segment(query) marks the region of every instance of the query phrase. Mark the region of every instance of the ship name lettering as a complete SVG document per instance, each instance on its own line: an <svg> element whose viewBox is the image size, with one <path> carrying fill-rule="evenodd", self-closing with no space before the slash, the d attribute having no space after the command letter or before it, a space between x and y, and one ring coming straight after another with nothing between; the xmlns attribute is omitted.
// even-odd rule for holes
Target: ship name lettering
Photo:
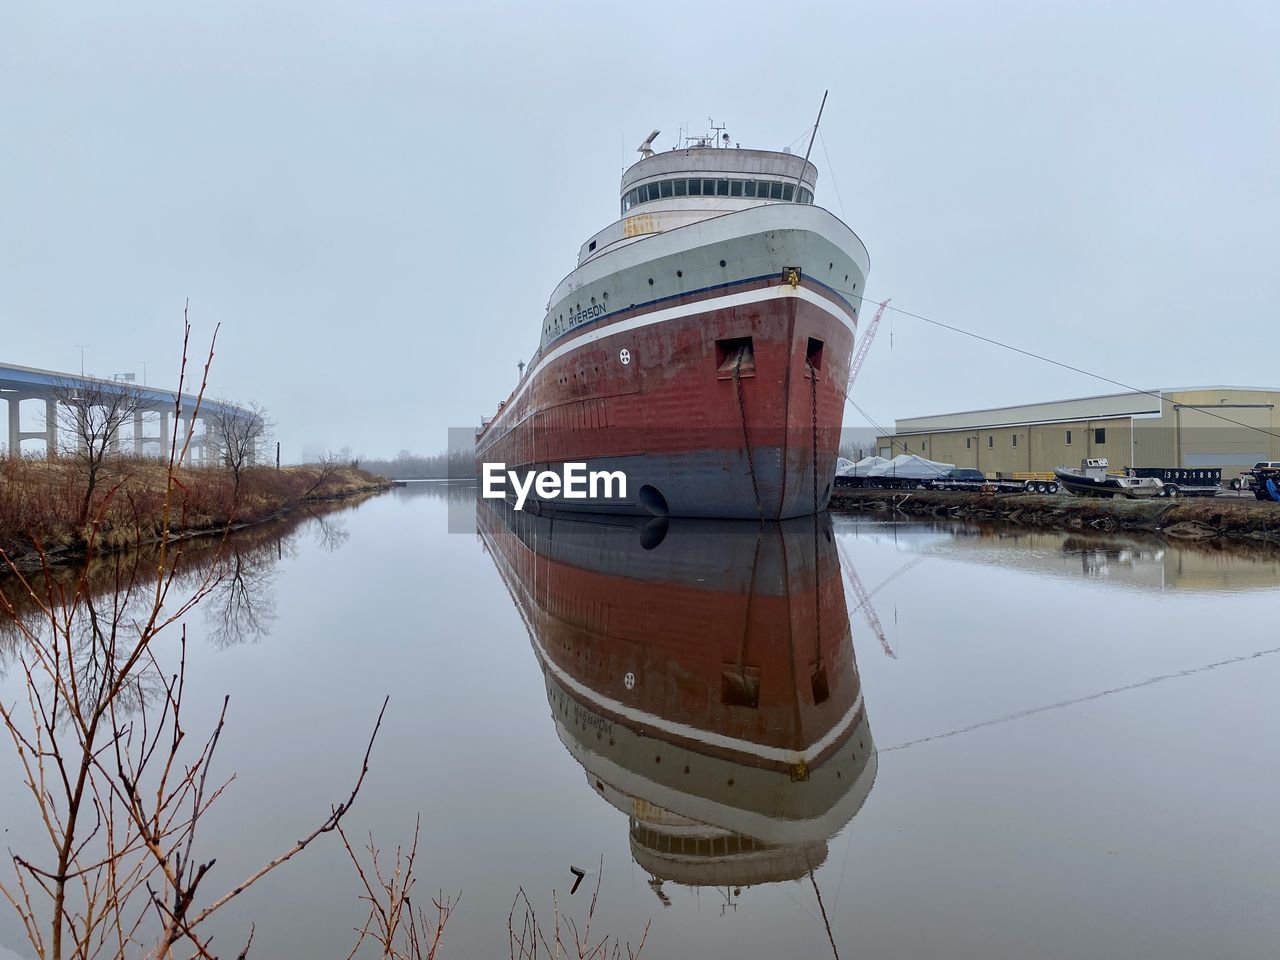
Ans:
<svg viewBox="0 0 1280 960"><path fill-rule="evenodd" d="M594 304L569 314L570 324L575 325L604 315L605 311L603 304Z"/></svg>
<svg viewBox="0 0 1280 960"><path fill-rule="evenodd" d="M594 728L608 735L612 735L612 723L606 719L580 705L575 704L575 721L584 726Z"/></svg>

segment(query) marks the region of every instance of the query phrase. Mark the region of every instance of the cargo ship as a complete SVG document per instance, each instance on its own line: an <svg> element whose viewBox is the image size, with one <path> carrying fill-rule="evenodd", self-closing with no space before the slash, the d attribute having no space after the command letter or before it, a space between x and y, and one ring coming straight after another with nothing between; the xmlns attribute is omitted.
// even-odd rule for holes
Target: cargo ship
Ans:
<svg viewBox="0 0 1280 960"><path fill-rule="evenodd" d="M479 501L477 529L515 604L543 673L550 710L559 740L583 768L590 789L627 817L631 855L655 882L703 886L746 886L797 879L826 860L828 841L859 811L875 780L876 760L852 644L841 575L828 517L763 524L738 521L670 520L517 512L501 501ZM815 556L814 522L820 526Z"/></svg>
<svg viewBox="0 0 1280 960"><path fill-rule="evenodd" d="M815 203L817 167L797 154L731 146L727 135L701 138L665 152L653 151L654 132L639 149L643 156L621 176L619 218L587 240L579 251L577 267L554 289L541 323L538 347L510 396L478 427L474 450L478 463L501 463L519 474L562 470L564 462L584 463L591 471L621 471L627 478L625 495L556 501L556 509L683 517L781 519L819 512L829 499L843 415L844 393L870 258L858 236L835 215Z"/></svg>

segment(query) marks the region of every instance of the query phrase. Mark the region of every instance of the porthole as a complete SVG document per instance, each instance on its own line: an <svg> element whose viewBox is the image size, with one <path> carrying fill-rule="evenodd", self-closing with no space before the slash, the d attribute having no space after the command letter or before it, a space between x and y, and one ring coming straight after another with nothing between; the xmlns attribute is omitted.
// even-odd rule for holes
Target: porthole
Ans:
<svg viewBox="0 0 1280 960"><path fill-rule="evenodd" d="M719 263L720 267L724 268L726 265L726 261L722 259Z"/></svg>
<svg viewBox="0 0 1280 960"><path fill-rule="evenodd" d="M602 299L607 300L608 298L608 294L609 293L605 292L602 295Z"/></svg>
<svg viewBox="0 0 1280 960"><path fill-rule="evenodd" d="M652 286L654 285L654 281L652 277L648 279L648 283L651 287Z"/></svg>
<svg viewBox="0 0 1280 960"><path fill-rule="evenodd" d="M833 262L829 262L829 270L833 269L834 265L834 263Z"/></svg>
<svg viewBox="0 0 1280 960"><path fill-rule="evenodd" d="M683 275L682 270L677 270L677 277L681 279Z"/></svg>

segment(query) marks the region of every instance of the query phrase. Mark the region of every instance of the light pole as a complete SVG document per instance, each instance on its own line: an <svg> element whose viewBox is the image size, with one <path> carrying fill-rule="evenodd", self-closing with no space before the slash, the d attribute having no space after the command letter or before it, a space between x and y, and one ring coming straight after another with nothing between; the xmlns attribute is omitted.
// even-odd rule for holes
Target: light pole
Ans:
<svg viewBox="0 0 1280 960"><path fill-rule="evenodd" d="M145 360L136 361L142 366L143 374L143 385L146 386L147 384L147 367L150 361Z"/></svg>
<svg viewBox="0 0 1280 960"><path fill-rule="evenodd" d="M90 345L75 345L80 351L81 356L80 357L81 362L80 365L80 373L82 377L85 375L85 351Z"/></svg>

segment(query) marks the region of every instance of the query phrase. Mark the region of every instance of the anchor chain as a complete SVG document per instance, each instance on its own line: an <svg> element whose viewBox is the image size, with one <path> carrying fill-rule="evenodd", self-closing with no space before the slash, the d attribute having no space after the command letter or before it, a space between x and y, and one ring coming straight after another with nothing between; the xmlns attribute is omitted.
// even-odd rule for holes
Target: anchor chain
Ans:
<svg viewBox="0 0 1280 960"><path fill-rule="evenodd" d="M811 382L811 429L812 463L813 518L815 618L815 670L821 668L822 654L822 623L820 589L821 583L819 559L818 502L818 476L817 471L818 459L817 396L817 370L810 361L806 360Z"/></svg>
<svg viewBox="0 0 1280 960"><path fill-rule="evenodd" d="M733 370L733 376L738 404L748 466L758 517L763 522L763 512L756 475L754 469L753 454L747 428L744 398L740 375L740 368L742 361L742 353L740 349Z"/></svg>

